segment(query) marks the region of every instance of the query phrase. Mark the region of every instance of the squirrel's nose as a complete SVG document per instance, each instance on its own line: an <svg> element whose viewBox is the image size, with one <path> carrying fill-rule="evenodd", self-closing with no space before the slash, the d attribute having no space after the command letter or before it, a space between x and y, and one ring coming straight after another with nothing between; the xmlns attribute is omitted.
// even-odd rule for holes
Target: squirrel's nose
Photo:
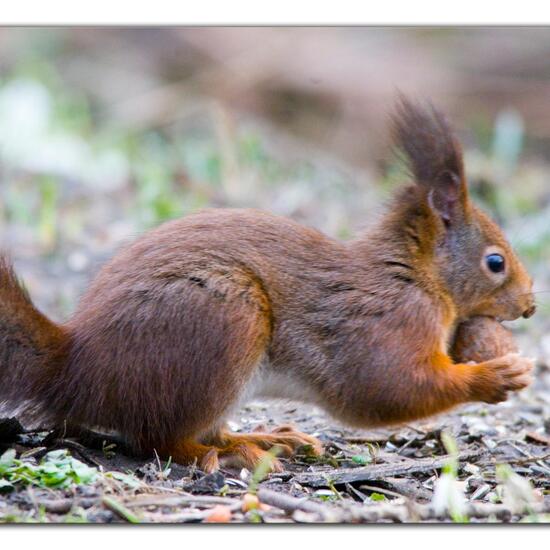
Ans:
<svg viewBox="0 0 550 550"><path fill-rule="evenodd" d="M536 307L537 306L533 305L531 306L523 312L523 318L529 318L534 315L534 314L536 311Z"/></svg>

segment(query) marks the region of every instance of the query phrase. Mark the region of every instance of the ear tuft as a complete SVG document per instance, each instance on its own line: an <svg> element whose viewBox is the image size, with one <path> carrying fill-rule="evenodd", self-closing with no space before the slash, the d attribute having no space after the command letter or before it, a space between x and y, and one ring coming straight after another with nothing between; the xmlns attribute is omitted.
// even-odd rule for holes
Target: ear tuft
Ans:
<svg viewBox="0 0 550 550"><path fill-rule="evenodd" d="M392 129L395 145L405 153L412 174L417 184L427 190L431 206L437 210L445 222L449 222L460 205L464 206L467 199L467 191L465 182L461 147L454 135L445 117L429 103L425 105L416 104L400 94L392 121Z"/></svg>

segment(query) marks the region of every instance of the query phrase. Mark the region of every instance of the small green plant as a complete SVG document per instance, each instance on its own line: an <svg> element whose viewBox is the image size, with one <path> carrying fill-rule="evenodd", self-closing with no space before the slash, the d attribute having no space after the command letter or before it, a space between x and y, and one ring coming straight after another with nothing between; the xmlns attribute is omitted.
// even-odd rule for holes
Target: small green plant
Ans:
<svg viewBox="0 0 550 550"><path fill-rule="evenodd" d="M359 465L364 466L372 462L372 458L368 456L362 455L355 455L351 457L351 459L354 463Z"/></svg>
<svg viewBox="0 0 550 550"><path fill-rule="evenodd" d="M136 524L141 523L141 519L128 509L128 508L118 501L108 496L104 496L102 500L103 504L108 508L116 513L125 520L129 523Z"/></svg>
<svg viewBox="0 0 550 550"><path fill-rule="evenodd" d="M172 456L169 456L169 457L165 465L162 469L162 475L163 479L167 479L169 476L171 472Z"/></svg>
<svg viewBox="0 0 550 550"><path fill-rule="evenodd" d="M497 494L501 495L503 503L511 510L517 513L529 512L533 516L532 509L533 505L539 500L529 480L519 475L507 464L496 464L496 477L499 483L497 487Z"/></svg>
<svg viewBox="0 0 550 550"><path fill-rule="evenodd" d="M142 487L143 483L130 472L126 473L115 471L105 472L104 477L114 479L122 483L131 489L138 489Z"/></svg>
<svg viewBox="0 0 550 550"><path fill-rule="evenodd" d="M66 488L73 484L88 484L94 482L97 477L97 470L88 466L71 456L67 450L55 450L46 454L38 465L28 460L20 460L16 458L16 453L14 449L9 449L0 458L0 491L9 491L14 489L17 484L24 485L33 485L45 488Z"/></svg>
<svg viewBox="0 0 550 550"><path fill-rule="evenodd" d="M441 432L441 439L442 443L450 457L447 463L443 468L443 472L452 475L456 479L458 472L458 447L455 440L451 435L446 432Z"/></svg>
<svg viewBox="0 0 550 550"><path fill-rule="evenodd" d="M250 510L247 514L247 519L249 523L253 523L258 524L263 522L263 519L261 513L257 510Z"/></svg>
<svg viewBox="0 0 550 550"><path fill-rule="evenodd" d="M340 495L336 495L333 489L321 489L316 491L311 495L314 497L322 501L329 501L327 502L335 501L340 499Z"/></svg>
<svg viewBox="0 0 550 550"><path fill-rule="evenodd" d="M458 476L458 448L456 442L453 437L444 432L440 435L442 443L449 455L449 460L442 470L442 474L437 481L434 490L434 494L432 500L432 505L438 514L443 514L447 511L454 523L468 523L468 517L465 513L465 501L463 489L457 478Z"/></svg>
<svg viewBox="0 0 550 550"><path fill-rule="evenodd" d="M336 488L332 479L328 479L327 481L327 485L334 495L335 498L339 500L342 500L343 498L339 491Z"/></svg>

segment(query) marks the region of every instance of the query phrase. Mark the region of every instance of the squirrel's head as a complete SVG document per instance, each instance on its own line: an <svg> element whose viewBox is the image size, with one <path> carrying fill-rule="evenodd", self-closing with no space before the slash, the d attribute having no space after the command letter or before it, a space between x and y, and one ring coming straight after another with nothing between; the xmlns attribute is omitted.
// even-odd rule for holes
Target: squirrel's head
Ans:
<svg viewBox="0 0 550 550"><path fill-rule="evenodd" d="M522 316L529 317L535 312L531 278L511 247L500 228L470 200L463 166L462 151L444 116L431 106L420 107L401 97L393 123L394 135L397 145L407 154L415 185L399 198L406 208L402 213L407 219L402 221L409 227L406 233L413 241L411 245L420 254L455 305L459 317L486 315L502 320L512 320Z"/></svg>

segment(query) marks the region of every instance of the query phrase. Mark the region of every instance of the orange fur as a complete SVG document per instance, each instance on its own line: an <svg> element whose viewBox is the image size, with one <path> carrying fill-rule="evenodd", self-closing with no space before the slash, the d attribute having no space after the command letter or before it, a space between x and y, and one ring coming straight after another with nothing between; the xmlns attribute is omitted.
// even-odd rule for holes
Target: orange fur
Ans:
<svg viewBox="0 0 550 550"><path fill-rule="evenodd" d="M166 457L171 456L175 461L184 463L196 461L204 471L213 471L219 468L220 462L226 466L241 467L252 469L268 454L265 452L277 447L277 455L289 457L301 447L306 445L311 446L311 452L320 455L323 448L317 439L285 426L271 432L267 433L258 432L247 434L236 434L223 429L208 439L208 444L200 444L192 440L180 440L172 446L161 450L161 454ZM269 457L272 470L282 470L280 463L275 457Z"/></svg>

